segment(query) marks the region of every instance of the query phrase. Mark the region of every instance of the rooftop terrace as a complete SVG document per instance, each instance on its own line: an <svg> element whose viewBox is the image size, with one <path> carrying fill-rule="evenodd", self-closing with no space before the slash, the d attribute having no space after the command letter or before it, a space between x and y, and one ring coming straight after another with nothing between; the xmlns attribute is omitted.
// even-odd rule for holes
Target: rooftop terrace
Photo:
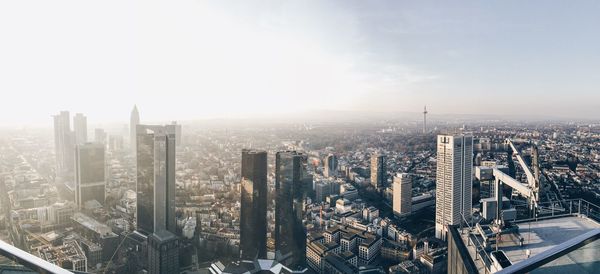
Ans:
<svg viewBox="0 0 600 274"><path fill-rule="evenodd" d="M588 218L584 217L567 216L551 219L547 219L529 222L525 222L517 224L520 234L524 241L521 247L519 237L513 234L500 235L498 249L504 251L512 265L541 253L578 236L596 229L600 229L600 224ZM481 255L475 257L475 245L468 245L468 237L471 236L467 232L468 228L464 228L461 234L462 239L468 250L471 258L480 258L474 261L477 268L480 273L485 273L486 259L481 259Z"/></svg>
<svg viewBox="0 0 600 274"><path fill-rule="evenodd" d="M470 257L477 273L493 273L500 270L512 274L516 268L516 273L564 273L568 269L577 273L595 273L595 269L600 269L600 225L597 207L593 205L580 200L567 210L558 211L542 218L516 221L506 234L496 234L485 229L486 225L481 227L487 236L482 237L474 227L465 226L457 230L456 238L464 247L464 254L460 256ZM488 238L487 244L484 238Z"/></svg>

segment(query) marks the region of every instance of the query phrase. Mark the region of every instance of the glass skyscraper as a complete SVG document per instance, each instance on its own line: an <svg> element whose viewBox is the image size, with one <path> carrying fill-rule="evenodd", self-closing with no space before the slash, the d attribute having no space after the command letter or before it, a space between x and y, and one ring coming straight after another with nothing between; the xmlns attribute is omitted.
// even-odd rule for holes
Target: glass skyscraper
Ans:
<svg viewBox="0 0 600 274"><path fill-rule="evenodd" d="M62 111L57 115L53 116L54 122L54 139L56 163L56 172L58 176L65 177L73 171L74 163L74 134L70 128L70 115L68 111Z"/></svg>
<svg viewBox="0 0 600 274"><path fill-rule="evenodd" d="M75 139L75 144L80 145L78 144L83 144L87 142L87 117L80 113L77 113L73 118L73 123Z"/></svg>
<svg viewBox="0 0 600 274"><path fill-rule="evenodd" d="M332 154L330 154L325 158L324 165L324 176L326 177L337 176L338 163L338 159L336 155Z"/></svg>
<svg viewBox="0 0 600 274"><path fill-rule="evenodd" d="M276 180L275 184L276 194L275 223L275 237L276 259L280 262L290 267L295 268L304 266L305 262L306 244L306 232L302 223L304 206L305 192L304 181L306 156L300 153L293 151L285 151L276 153L275 176Z"/></svg>
<svg viewBox="0 0 600 274"><path fill-rule="evenodd" d="M148 237L148 273L152 274L173 273L179 273L179 252L180 244L176 235L166 230L160 230L153 233Z"/></svg>
<svg viewBox="0 0 600 274"><path fill-rule="evenodd" d="M267 239L266 235L267 231L267 194L268 190L267 185L267 152L244 149L242 152L241 175L241 206L240 229L240 254L242 259L266 259L267 253Z"/></svg>
<svg viewBox="0 0 600 274"><path fill-rule="evenodd" d="M76 146L75 161L75 202L80 209L84 207L85 202L92 200L95 200L104 205L105 199L105 152L104 145L97 143L88 143Z"/></svg>
<svg viewBox="0 0 600 274"><path fill-rule="evenodd" d="M382 187L384 187L387 180L386 175L386 159L385 155L373 154L371 157L371 183L375 189L379 189Z"/></svg>
<svg viewBox="0 0 600 274"><path fill-rule="evenodd" d="M148 234L161 230L167 230L176 234L175 199L175 154L176 150L175 139L176 139L174 127L169 125L165 126L160 126L138 125L136 129L137 139L136 145L137 171L137 229L141 232Z"/></svg>

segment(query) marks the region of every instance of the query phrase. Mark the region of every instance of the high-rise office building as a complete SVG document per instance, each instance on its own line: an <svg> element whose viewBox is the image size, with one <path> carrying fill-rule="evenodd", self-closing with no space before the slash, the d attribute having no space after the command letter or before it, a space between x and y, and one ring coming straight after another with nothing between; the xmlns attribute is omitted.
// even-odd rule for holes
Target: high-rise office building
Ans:
<svg viewBox="0 0 600 274"><path fill-rule="evenodd" d="M131 150L136 153L136 138L137 134L136 133L137 127L140 123L140 118L138 110L136 105L134 105L134 107L131 113L130 118L130 138L129 143L130 141Z"/></svg>
<svg viewBox="0 0 600 274"><path fill-rule="evenodd" d="M267 185L267 152L244 149L242 152L241 175L241 205L240 228L240 254L242 259L265 259L267 254L267 239L266 235L267 231L267 194L268 190Z"/></svg>
<svg viewBox="0 0 600 274"><path fill-rule="evenodd" d="M182 135L182 125L177 123L176 121L173 121L171 125L171 126L175 128L176 138L176 145L178 145L178 147L181 143Z"/></svg>
<svg viewBox="0 0 600 274"><path fill-rule="evenodd" d="M337 176L338 162L337 156L333 154L329 154L325 159L324 164L324 176L327 177Z"/></svg>
<svg viewBox="0 0 600 274"><path fill-rule="evenodd" d="M394 177L393 186L393 213L399 216L403 216L411 213L412 209L412 181L409 175L405 173L399 173Z"/></svg>
<svg viewBox="0 0 600 274"><path fill-rule="evenodd" d="M436 220L435 234L437 238L445 240L447 233L447 225L459 225L465 219L469 219L471 215L472 190L473 148L473 137L464 135L438 135L437 140L437 163L436 186Z"/></svg>
<svg viewBox="0 0 600 274"><path fill-rule="evenodd" d="M87 117L80 113L76 113L76 114L73 118L73 123L75 138L75 144L80 145L78 144L83 144L87 142Z"/></svg>
<svg viewBox="0 0 600 274"><path fill-rule="evenodd" d="M76 146L75 161L75 201L80 210L82 209L86 201L95 200L104 205L105 199L105 150L103 144L93 143L87 143Z"/></svg>
<svg viewBox="0 0 600 274"><path fill-rule="evenodd" d="M275 189L276 193L275 224L275 247L277 260L294 269L305 265L306 243L306 232L302 222L303 218L304 200L306 196L303 177L306 172L305 161L304 162L305 155L294 151L285 151L276 153Z"/></svg>
<svg viewBox="0 0 600 274"><path fill-rule="evenodd" d="M317 182L315 186L315 202L321 202L325 201L326 197L330 195L332 191L331 183L327 182Z"/></svg>
<svg viewBox="0 0 600 274"><path fill-rule="evenodd" d="M376 189L380 189L380 188L385 186L386 180L386 159L385 155L377 154L373 154L371 157L371 183Z"/></svg>
<svg viewBox="0 0 600 274"><path fill-rule="evenodd" d="M54 120L54 139L55 149L56 165L57 163L56 170L57 176L65 178L70 174L72 175L74 164L74 135L70 128L70 116L68 111L62 111L57 115L53 116Z"/></svg>
<svg viewBox="0 0 600 274"><path fill-rule="evenodd" d="M148 272L151 274L174 273L179 273L179 241L176 235L166 230L160 230L151 234L148 238Z"/></svg>
<svg viewBox="0 0 600 274"><path fill-rule="evenodd" d="M171 126L160 126L138 125L136 129L137 139L136 145L137 179L137 230L148 235L156 231L166 230L176 234L175 199L175 155L176 151L175 144L175 132Z"/></svg>

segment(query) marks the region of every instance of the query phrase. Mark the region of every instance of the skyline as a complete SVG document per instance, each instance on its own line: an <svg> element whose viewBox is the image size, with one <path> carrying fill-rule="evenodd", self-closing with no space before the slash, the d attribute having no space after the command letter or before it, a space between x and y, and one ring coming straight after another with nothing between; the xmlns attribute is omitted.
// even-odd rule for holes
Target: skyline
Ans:
<svg viewBox="0 0 600 274"><path fill-rule="evenodd" d="M0 113L0 273L207 273L338 274L583 272L596 273L600 263L600 79L599 1L585 0L574 2L531 0L478 1L244 0L136 0L130 1L33 0L27 1L0 1L0 93L4 98Z"/></svg>
<svg viewBox="0 0 600 274"><path fill-rule="evenodd" d="M50 115L61 109L84 113L93 122L122 122L134 104L139 105L145 121L264 117L303 113L317 110L363 112L419 112L425 104L435 113L553 116L559 118L591 118L600 114L600 76L593 73L600 68L600 60L595 52L600 42L593 29L600 21L596 16L600 4L590 1L567 5L544 2L460 3L455 5L425 1L364 4L356 1L310 2L265 2L252 4L241 2L137 2L105 1L98 3L81 3L76 1L36 2L35 6L18 1L0 3L0 33L8 43L0 44L0 90L10 96L9 104L0 110L0 126L47 125Z"/></svg>
<svg viewBox="0 0 600 274"><path fill-rule="evenodd" d="M150 273L174 273L175 269L198 270L236 268L231 273L245 273L267 262L274 274L283 268L296 269L311 268L317 273L326 273L332 268L355 274L364 265L380 273L409 265L421 272L441 273L478 264L482 273L497 266L484 265L487 260L452 255L459 249L480 247L464 242L472 237L457 237L459 229L495 246L483 250L479 258L496 256L494 250L503 250L516 268L522 262L533 262L564 242L592 231L597 236L600 151L597 146L600 135L600 124L582 127L575 123L539 124L531 128L518 123L467 127L450 136L438 135L453 126L447 125L426 133L401 126L390 130L375 130L368 124L340 124L321 127L275 126L260 128L242 126L229 130L175 130L178 125L157 126L154 134L144 134L142 129L155 126L138 125L136 150L121 136L102 137L100 143L74 146L76 131L65 128L70 120L65 112L56 115L55 134L23 130L16 134L7 131L0 140L1 167L5 172L0 179L2 216L12 216L0 228L0 243L24 250L23 254L56 264L66 269L97 273L131 273L143 268ZM439 210L447 217L457 216L458 206L444 203L441 177L445 183L454 182L453 202L460 196L466 222L455 222L447 228L448 236L439 227ZM68 155L75 153L76 168L62 172L66 158L58 156L64 151ZM536 242L514 230L515 221L524 232L527 218L539 217L527 231ZM149 174L156 194L148 199L144 189ZM99 187L87 195L83 186L88 181ZM499 235L506 235L500 245L484 238ZM175 233L162 230L159 224L174 223ZM459 166L464 172L448 172L449 162ZM393 128L398 123L382 121L378 128ZM52 244L38 239L47 235L57 235ZM490 191L490 186L500 190L503 183L514 191ZM84 172L103 176L84 180ZM501 199L507 203L500 209L493 207ZM525 250L532 250L530 260L521 255ZM171 137L162 136L158 129L176 135ZM447 144L446 138L464 141ZM485 233L491 229L502 229L496 234ZM590 243L585 250L600 250ZM240 262L248 254L252 263ZM84 153L84 147L100 151ZM43 225L48 230L37 230L37 224ZM157 270L167 266L173 270ZM65 141L53 144L52 139ZM41 249L51 253L36 253ZM54 258L64 258L69 264Z"/></svg>
<svg viewBox="0 0 600 274"><path fill-rule="evenodd" d="M167 125L175 122L189 126L206 126L213 127L218 126L229 127L239 125L255 126L266 125L283 125L316 124L361 124L377 122L386 123L390 122L407 123L407 125L416 126L417 131L422 131L423 123L423 112L374 112L355 110L332 110L318 109L308 111L289 113L282 113L258 114L241 117L229 117L225 116L211 117L190 117L178 120L159 118L155 120L142 120L142 124ZM458 113L454 114L444 113L432 113L428 111L427 118L427 129L436 128L440 125L453 125L458 127L469 124L485 122L494 124L511 122L524 123L580 123L593 125L597 124L598 119L594 117L569 117L538 115L528 115L514 114L510 115L492 114L478 114ZM130 122L122 117L111 120L94 119L92 116L88 123L88 133L93 138L94 129L102 129L112 133L125 134L129 129ZM72 119L78 113L68 110L58 110L49 116L51 121L41 121L30 124L0 124L0 130L13 130L28 129L49 130L53 128L52 117L61 112L68 111ZM143 118L143 112L139 115Z"/></svg>

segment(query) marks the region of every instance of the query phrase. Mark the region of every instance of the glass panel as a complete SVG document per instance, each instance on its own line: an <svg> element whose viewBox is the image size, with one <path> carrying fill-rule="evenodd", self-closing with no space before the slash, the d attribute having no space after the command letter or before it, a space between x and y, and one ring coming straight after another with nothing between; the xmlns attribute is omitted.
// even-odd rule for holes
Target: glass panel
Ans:
<svg viewBox="0 0 600 274"><path fill-rule="evenodd" d="M600 239L595 241L570 252L543 266L531 272L532 273L576 273L580 274L587 273L597 273L600 268Z"/></svg>

